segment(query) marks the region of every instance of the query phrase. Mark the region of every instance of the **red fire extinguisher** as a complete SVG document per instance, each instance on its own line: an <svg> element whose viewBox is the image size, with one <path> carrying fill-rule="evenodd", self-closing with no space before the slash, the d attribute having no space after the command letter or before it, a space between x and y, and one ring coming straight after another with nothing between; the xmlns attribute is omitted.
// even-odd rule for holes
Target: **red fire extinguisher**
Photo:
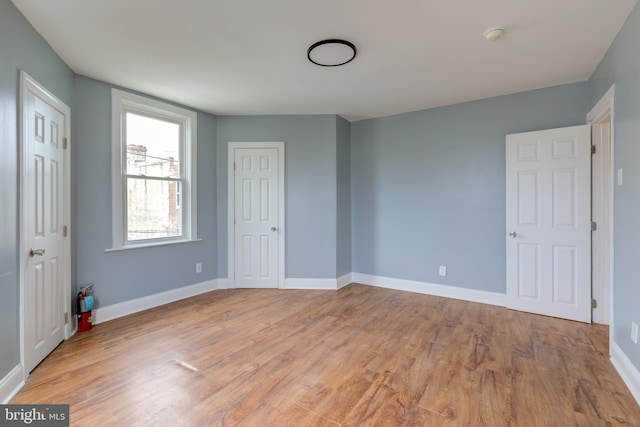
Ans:
<svg viewBox="0 0 640 427"><path fill-rule="evenodd" d="M92 327L92 310L86 310L85 300L85 296L83 292L78 292L77 305L78 331L81 332L90 330Z"/></svg>

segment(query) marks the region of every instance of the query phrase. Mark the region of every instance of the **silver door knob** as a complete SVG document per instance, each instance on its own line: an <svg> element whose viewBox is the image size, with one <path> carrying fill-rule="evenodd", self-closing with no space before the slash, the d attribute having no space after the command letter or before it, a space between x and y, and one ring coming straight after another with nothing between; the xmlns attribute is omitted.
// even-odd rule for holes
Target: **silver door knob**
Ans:
<svg viewBox="0 0 640 427"><path fill-rule="evenodd" d="M30 257L39 256L43 256L45 253L45 249L32 249L34 248L30 249Z"/></svg>
<svg viewBox="0 0 640 427"><path fill-rule="evenodd" d="M517 234L515 231L512 231L508 233L509 237L514 238L518 235Z"/></svg>
<svg viewBox="0 0 640 427"><path fill-rule="evenodd" d="M271 226L271 231L273 232L277 231L277 227L273 226L272 228Z"/></svg>

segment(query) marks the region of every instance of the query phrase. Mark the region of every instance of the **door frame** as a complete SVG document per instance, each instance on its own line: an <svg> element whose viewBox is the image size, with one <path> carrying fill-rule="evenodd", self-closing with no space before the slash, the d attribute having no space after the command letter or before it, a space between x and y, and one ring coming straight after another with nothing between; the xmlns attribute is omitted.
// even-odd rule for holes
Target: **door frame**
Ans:
<svg viewBox="0 0 640 427"><path fill-rule="evenodd" d="M62 206L63 210L63 222L67 227L67 236L63 238L63 253L65 260L63 264L63 291L65 296L62 309L65 314L64 331L64 338L68 339L76 330L74 317L71 310L71 274L70 191L70 176L71 162L70 149L71 109L63 102L24 71L20 71L20 99L18 132L19 150L19 164L20 168L19 177L19 246L19 279L20 295L19 299L20 345L20 361L23 372L23 377L25 381L30 373L25 370L25 288L28 275L27 271L28 257L27 252L28 244L27 227L27 216L29 200L26 196L28 177L28 156L26 156L28 140L28 110L26 99L29 92L33 93L39 98L61 113L65 116L64 131L64 138L66 138L67 148L63 150L64 162L65 162L63 176L64 193Z"/></svg>
<svg viewBox="0 0 640 427"><path fill-rule="evenodd" d="M587 122L590 124L597 124L608 116L610 117L610 151L609 155L610 165L610 190L609 198L610 202L607 208L609 236L605 236L601 241L601 246L591 248L596 250L596 254L609 252L609 269L608 274L609 280L608 284L593 284L601 287L601 293L608 295L608 320L610 327L613 323L613 278L614 250L613 241L614 229L613 210L614 212L613 200L615 184L614 179L614 137L615 133L614 128L614 105L615 85L612 85L587 115ZM596 181L602 183L604 176L594 176ZM592 263L599 262L599 260L592 256ZM612 334L610 334L610 342L612 342ZM602 313L599 318L603 318Z"/></svg>
<svg viewBox="0 0 640 427"><path fill-rule="evenodd" d="M228 228L228 248L227 252L228 262L228 288L235 288L235 178L235 173L234 166L235 152L237 148L248 149L272 148L277 149L279 166L278 173L278 233L278 272L277 277L279 289L284 289L285 285L285 235L286 231L285 222L285 184L284 180L285 160L285 145L283 141L270 141L265 142L228 142L228 185L227 194L228 214L227 218Z"/></svg>

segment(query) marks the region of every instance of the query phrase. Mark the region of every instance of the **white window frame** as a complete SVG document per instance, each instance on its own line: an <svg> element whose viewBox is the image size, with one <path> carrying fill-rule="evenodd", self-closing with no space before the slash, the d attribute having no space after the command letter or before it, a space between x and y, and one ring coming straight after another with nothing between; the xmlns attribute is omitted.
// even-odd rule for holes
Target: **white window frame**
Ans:
<svg viewBox="0 0 640 427"><path fill-rule="evenodd" d="M197 187L196 178L197 130L197 113L162 102L112 88L112 225L113 241L111 250L117 250L198 241L197 234ZM182 236L177 237L155 238L146 240L128 241L125 233L126 227L126 178L125 115L129 112L180 123L184 133L183 152L180 160L184 169L185 183L181 188L182 230Z"/></svg>

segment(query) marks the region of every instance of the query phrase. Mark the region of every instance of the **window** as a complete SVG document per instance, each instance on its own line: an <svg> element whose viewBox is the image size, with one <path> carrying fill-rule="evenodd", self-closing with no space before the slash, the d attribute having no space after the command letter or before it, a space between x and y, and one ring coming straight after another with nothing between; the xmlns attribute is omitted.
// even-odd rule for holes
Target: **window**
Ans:
<svg viewBox="0 0 640 427"><path fill-rule="evenodd" d="M113 177L113 249L117 249L196 240L196 172L195 168L196 140L196 113L164 103L114 89L112 89L113 153L112 165Z"/></svg>

